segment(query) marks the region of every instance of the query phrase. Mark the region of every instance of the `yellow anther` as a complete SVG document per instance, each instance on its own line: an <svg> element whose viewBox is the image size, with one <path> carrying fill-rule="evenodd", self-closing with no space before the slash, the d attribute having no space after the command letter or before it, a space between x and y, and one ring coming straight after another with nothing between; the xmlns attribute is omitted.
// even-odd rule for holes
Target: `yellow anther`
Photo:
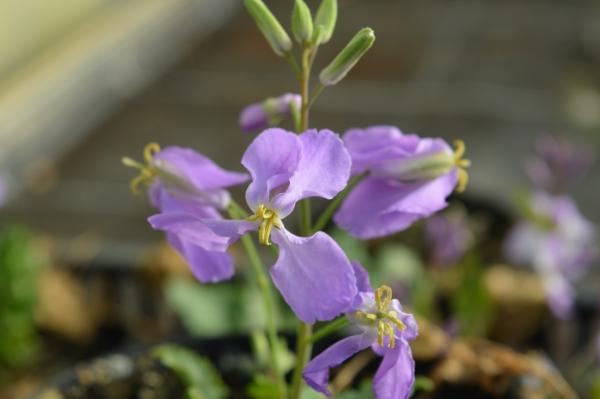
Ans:
<svg viewBox="0 0 600 399"><path fill-rule="evenodd" d="M280 219L276 212L268 208L263 204L258 206L255 214L249 217L247 220L252 221L260 221L259 230L258 229L259 243L266 245L271 245L270 238L271 233L273 227L278 228L284 227Z"/></svg>
<svg viewBox="0 0 600 399"><path fill-rule="evenodd" d="M376 321L377 319L377 315L361 311L357 311L356 313L355 311L355 317L360 318L362 318L369 321Z"/></svg>
<svg viewBox="0 0 600 399"><path fill-rule="evenodd" d="M384 330L389 339L388 344L389 348L394 348L395 346L395 333L393 327L389 323L379 322L384 324Z"/></svg>
<svg viewBox="0 0 600 399"><path fill-rule="evenodd" d="M466 170L471 164L470 160L461 158L464 156L466 148L465 144L463 140L455 140L454 143L455 147L454 156L454 162L458 170L458 182L456 190L458 192L462 192L465 190L469 180L469 176Z"/></svg>
<svg viewBox="0 0 600 399"><path fill-rule="evenodd" d="M132 179L130 186L131 191L136 195L140 193L139 186L142 184L150 185L158 172L155 166L152 164L153 158L161 149L157 143L151 142L144 147L143 154L145 165L128 157L123 157L122 162L125 166L132 167L140 171L139 175Z"/></svg>
<svg viewBox="0 0 600 399"><path fill-rule="evenodd" d="M392 299L392 291L390 287L385 285L380 286L375 292L375 298L377 307L379 312L384 312L390 304Z"/></svg>
<svg viewBox="0 0 600 399"><path fill-rule="evenodd" d="M380 347L383 347L384 343L385 325L382 321L379 321L378 325L377 326L377 335L378 343Z"/></svg>
<svg viewBox="0 0 600 399"><path fill-rule="evenodd" d="M387 319L388 319L402 331L406 330L406 325L399 319L395 311L388 311L386 315Z"/></svg>

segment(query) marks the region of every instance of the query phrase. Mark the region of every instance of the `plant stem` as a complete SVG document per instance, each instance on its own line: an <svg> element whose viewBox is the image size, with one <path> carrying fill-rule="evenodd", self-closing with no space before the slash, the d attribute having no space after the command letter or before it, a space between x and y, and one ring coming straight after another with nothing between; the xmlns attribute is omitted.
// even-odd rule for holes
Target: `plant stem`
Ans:
<svg viewBox="0 0 600 399"><path fill-rule="evenodd" d="M330 322L316 331L312 336L311 343L314 343L344 327L348 324L348 320L346 316L344 316Z"/></svg>
<svg viewBox="0 0 600 399"><path fill-rule="evenodd" d="M302 372L311 355L312 347L311 339L312 333L312 325L304 322L300 322L298 327L296 351L296 366L293 374L290 395L290 399L299 399L302 391ZM311 66L314 56L316 50L310 47L302 49L301 72L299 81L300 85L301 104L299 133L306 131L309 125L309 83ZM310 235L312 222L311 217L310 199L303 199L300 204L300 231L303 236Z"/></svg>
<svg viewBox="0 0 600 399"><path fill-rule="evenodd" d="M299 399L302 391L302 373L304 366L309 360L312 349L311 339L312 331L312 326L313 325L301 322L298 327L296 351L296 367L293 375L290 396L291 399Z"/></svg>
<svg viewBox="0 0 600 399"><path fill-rule="evenodd" d="M250 235L245 234L241 238L242 244L246 252L253 269L259 290L260 291L266 316L266 323L267 335L270 346L270 356L272 367L274 372L279 393L281 398L287 398L287 386L281 369L279 365L279 343L275 315L275 307L273 299L271 286L263 264L256 247ZM244 211L232 199L229 209L229 214L232 219L241 219L246 217Z"/></svg>
<svg viewBox="0 0 600 399"><path fill-rule="evenodd" d="M364 175L358 175L351 178L349 182L343 191L336 196L329 204L317 220L311 230L312 233L322 230L327 224L331 218L333 214L352 189L361 181Z"/></svg>

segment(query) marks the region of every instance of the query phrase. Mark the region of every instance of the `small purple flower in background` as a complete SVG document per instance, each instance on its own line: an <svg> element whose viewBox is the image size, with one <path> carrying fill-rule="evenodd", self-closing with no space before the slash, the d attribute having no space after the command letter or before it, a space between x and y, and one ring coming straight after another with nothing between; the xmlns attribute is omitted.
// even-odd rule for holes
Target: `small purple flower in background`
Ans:
<svg viewBox="0 0 600 399"><path fill-rule="evenodd" d="M597 256L596 246L597 234L595 226L580 214L574 202L566 196L555 196L542 192L537 192L532 196L528 211L529 218L516 224L510 232L505 243L505 252L510 261L522 264L530 264L542 277L550 306L556 316L562 318L568 318L572 310L575 293L571 283L582 276Z"/></svg>
<svg viewBox="0 0 600 399"><path fill-rule="evenodd" d="M353 355L369 347L378 355L384 357L373 381L373 389L376 399L404 399L409 397L414 380L414 362L409 342L417 337L418 329L414 317L410 314L403 312L400 302L392 297L392 290L384 285L373 292L368 282L366 272L358 263L353 263L359 284L359 294L357 298L357 308L347 316L361 333L343 339L334 344L310 361L304 369L303 376L308 385L317 391L327 396L331 396L328 386L329 374L330 369L339 365Z"/></svg>
<svg viewBox="0 0 600 399"><path fill-rule="evenodd" d="M222 220L175 212L152 216L149 220L154 228L163 230L207 250L222 250L250 231L258 230L259 242L270 246L271 240L279 246L279 257L270 271L272 279L286 301L301 320L311 324L317 320L328 320L348 310L356 294L356 281L352 267L342 250L332 238L321 232L308 237L295 236L285 229L283 219L291 213L299 200L310 197L332 198L346 186L350 173L350 157L338 135L328 130L310 130L300 135L276 128L263 131L250 145L242 157L242 163L251 174L252 180L246 192L246 200L254 215L246 220ZM201 233L208 230L227 242L222 246L220 241L215 245Z"/></svg>
<svg viewBox="0 0 600 399"><path fill-rule="evenodd" d="M244 108L241 112L239 122L241 130L245 132L253 132L265 129L271 126L276 126L286 117L292 113L292 106L299 110L301 105L301 95L288 93L277 97L268 98L262 102L258 103L254 103Z"/></svg>
<svg viewBox="0 0 600 399"><path fill-rule="evenodd" d="M594 160L594 156L593 152L586 148L576 146L569 142L552 136L545 136L537 139L534 146L535 156L526 164L526 170L529 177L536 187L553 192L560 192L571 182L578 180L586 174Z"/></svg>
<svg viewBox="0 0 600 399"><path fill-rule="evenodd" d="M469 227L468 219L464 213L456 211L442 214L434 215L427 219L425 226L425 236L431 255L431 262L436 265L445 266L451 266L457 264L468 249L472 246L474 239L473 233Z"/></svg>
<svg viewBox="0 0 600 399"><path fill-rule="evenodd" d="M191 149L171 146L161 150L157 143L149 143L144 150L145 165L128 158L123 158L124 164L140 169L140 175L131 181L132 192L138 193L140 184L148 185L150 202L164 214L187 214L202 218L219 220L223 218L219 212L228 206L231 196L224 188L240 184L248 180L248 175L224 170L208 158ZM215 282L230 278L234 273L233 261L226 251L228 241L206 227L202 227L195 234L205 240L204 245L196 245L194 241L167 231L167 240L186 260L195 276L202 282Z"/></svg>
<svg viewBox="0 0 600 399"><path fill-rule="evenodd" d="M351 129L343 137L352 158L352 175L368 174L349 194L334 217L336 223L351 234L361 239L369 239L392 234L404 230L421 218L426 217L446 207L446 199L456 187L458 191L463 191L469 179L465 169L469 166L469 161L462 158L465 149L463 141L456 141L456 151L452 150L444 140L437 138L422 138L413 134L402 134L399 129L389 126L377 126L364 129Z"/></svg>

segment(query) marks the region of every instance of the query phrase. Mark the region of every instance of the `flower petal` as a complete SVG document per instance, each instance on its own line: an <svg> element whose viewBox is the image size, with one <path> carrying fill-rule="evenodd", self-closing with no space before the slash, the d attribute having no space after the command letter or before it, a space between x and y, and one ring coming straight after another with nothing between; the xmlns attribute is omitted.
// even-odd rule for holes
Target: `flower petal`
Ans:
<svg viewBox="0 0 600 399"><path fill-rule="evenodd" d="M256 137L247 149L242 158L242 165L251 173L252 181L246 192L246 200L251 209L255 210L261 204L269 204L271 191L288 184L290 179L299 164L301 145L297 135L278 128L274 128L266 130Z"/></svg>
<svg viewBox="0 0 600 399"><path fill-rule="evenodd" d="M221 251L211 251L201 247L194 243L181 238L177 235L172 233L167 233L167 240L172 247L187 261L194 276L200 281L204 283L213 283L225 280L231 278L235 271L231 257L227 252Z"/></svg>
<svg viewBox="0 0 600 399"><path fill-rule="evenodd" d="M203 201L195 197L181 194L177 192L169 192L164 186L158 182L155 182L149 189L149 195L151 204L163 213L172 212L183 212L190 213L200 218L221 219L221 215L214 206L208 205Z"/></svg>
<svg viewBox="0 0 600 399"><path fill-rule="evenodd" d="M242 183L248 180L248 176L244 173L233 172L223 169L207 157L189 148L171 146L165 148L154 156L153 162L159 166L191 183L196 189L204 191L232 186Z"/></svg>
<svg viewBox="0 0 600 399"><path fill-rule="evenodd" d="M447 206L446 197L450 195L457 183L457 172L453 171L448 174L426 182L409 184L402 183L392 180L367 177L355 187L345 200L334 217L336 223L351 234L361 239L367 239L389 235L404 230L420 218L426 217Z"/></svg>
<svg viewBox="0 0 600 399"><path fill-rule="evenodd" d="M377 399L408 399L414 382L415 372L414 368L415 366L410 347L407 342L403 340L399 340L394 348L388 348L385 352L382 362L373 380L373 390Z"/></svg>
<svg viewBox="0 0 600 399"><path fill-rule="evenodd" d="M280 217L284 217L291 213L297 201L309 197L318 197L330 199L340 192L347 184L350 174L351 161L350 156L338 135L329 130L310 130L298 136L301 146L301 156L295 172L290 179L288 189L274 197L272 201L273 206L278 212Z"/></svg>
<svg viewBox="0 0 600 399"><path fill-rule="evenodd" d="M324 233L319 232L309 237L299 237L292 234L283 229L273 230L272 241L279 245L279 256L270 273L275 284L288 304L299 318L307 323L313 323L317 320L329 320L344 312L351 310L357 292L356 281L350 262L342 250L333 239Z"/></svg>
<svg viewBox="0 0 600 399"><path fill-rule="evenodd" d="M354 273L357 283L357 288L359 292L373 292L369 279L369 275L365 268L357 261L353 261L351 262L353 269Z"/></svg>
<svg viewBox="0 0 600 399"><path fill-rule="evenodd" d="M337 366L353 355L370 346L372 341L363 335L355 335L343 339L334 344L314 358L306 365L303 372L303 376L308 385L317 391L329 397L331 393L328 388L329 374L329 369Z"/></svg>

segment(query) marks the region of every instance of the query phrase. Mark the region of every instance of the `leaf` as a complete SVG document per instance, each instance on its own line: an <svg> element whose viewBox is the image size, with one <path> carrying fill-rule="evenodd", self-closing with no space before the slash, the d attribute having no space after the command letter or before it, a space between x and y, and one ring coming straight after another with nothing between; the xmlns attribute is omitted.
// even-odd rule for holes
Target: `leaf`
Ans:
<svg viewBox="0 0 600 399"><path fill-rule="evenodd" d="M336 395L336 399L373 399L372 385L370 381L363 381L360 386L359 390L347 390L338 395Z"/></svg>
<svg viewBox="0 0 600 399"><path fill-rule="evenodd" d="M156 347L153 351L153 355L166 367L174 371L187 388L186 397L192 399L224 399L228 394L228 390L218 372L209 360L188 349L175 345L166 344Z"/></svg>
<svg viewBox="0 0 600 399"><path fill-rule="evenodd" d="M415 381L412 388L412 393L411 395L419 391L431 392L434 388L434 381L429 378L425 376L420 375L415 377Z"/></svg>
<svg viewBox="0 0 600 399"><path fill-rule="evenodd" d="M250 399L279 399L279 393L278 388L276 382L266 376L262 374L257 374L254 378L252 382L248 385L246 389L246 393Z"/></svg>

